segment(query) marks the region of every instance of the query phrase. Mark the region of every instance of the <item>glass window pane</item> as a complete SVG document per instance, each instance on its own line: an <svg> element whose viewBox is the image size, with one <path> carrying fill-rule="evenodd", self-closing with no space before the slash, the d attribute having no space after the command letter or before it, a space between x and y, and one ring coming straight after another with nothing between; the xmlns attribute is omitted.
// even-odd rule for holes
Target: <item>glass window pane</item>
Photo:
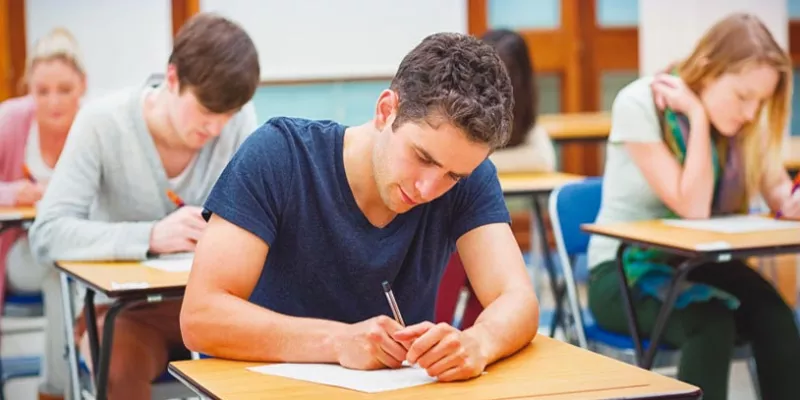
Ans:
<svg viewBox="0 0 800 400"><path fill-rule="evenodd" d="M617 93L625 86L639 77L638 71L608 71L601 74L601 102L600 106L601 110L610 110Z"/></svg>
<svg viewBox="0 0 800 400"><path fill-rule="evenodd" d="M487 7L487 16L489 28L527 29L557 29L560 25L560 9L561 4L560 0L488 0Z"/></svg>
<svg viewBox="0 0 800 400"><path fill-rule="evenodd" d="M788 12L789 18L793 20L800 19L800 0L788 0Z"/></svg>
<svg viewBox="0 0 800 400"><path fill-rule="evenodd" d="M638 26L639 14L638 16L639 0L596 0L597 24L602 27Z"/></svg>
<svg viewBox="0 0 800 400"><path fill-rule="evenodd" d="M559 74L548 73L546 74L536 74L537 82L539 90L539 114L549 114L561 112L561 78Z"/></svg>

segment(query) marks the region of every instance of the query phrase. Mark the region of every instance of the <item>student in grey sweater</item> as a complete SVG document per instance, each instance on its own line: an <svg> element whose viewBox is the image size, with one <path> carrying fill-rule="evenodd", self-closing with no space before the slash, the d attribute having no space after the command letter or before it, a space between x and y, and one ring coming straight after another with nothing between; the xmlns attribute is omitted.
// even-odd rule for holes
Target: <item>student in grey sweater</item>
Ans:
<svg viewBox="0 0 800 400"><path fill-rule="evenodd" d="M255 113L250 102L259 82L260 70L256 48L244 30L233 22L212 14L200 14L187 23L176 36L163 83L158 86L125 90L94 101L83 108L77 116L47 191L39 206L36 221L29 232L32 248L40 261L50 263L59 260L141 260L149 255L192 251L205 226L200 208L220 173L243 141L256 127ZM179 326L180 300L122 312L117 319L109 377L109 398L150 399L150 382L164 371L171 351L182 348ZM89 360L88 341L84 332L77 332L84 359ZM63 318L59 310L47 309L48 319ZM105 315L101 305L98 310L98 326L102 326ZM51 297L61 293L44 293ZM58 279L54 271L50 279Z"/></svg>

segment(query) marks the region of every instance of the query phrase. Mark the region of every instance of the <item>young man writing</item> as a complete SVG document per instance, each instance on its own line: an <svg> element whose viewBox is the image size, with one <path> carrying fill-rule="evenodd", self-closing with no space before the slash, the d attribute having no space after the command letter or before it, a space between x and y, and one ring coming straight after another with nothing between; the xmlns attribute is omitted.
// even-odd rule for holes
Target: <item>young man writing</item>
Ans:
<svg viewBox="0 0 800 400"><path fill-rule="evenodd" d="M509 218L495 170L487 155L508 141L513 103L510 81L495 51L475 38L457 34L436 34L425 39L403 59L389 89L379 94L373 121L351 128L333 122L283 118L272 119L250 137L224 171L205 205L210 223L198 246L181 314L182 337L189 348L213 356L245 360L336 363L357 369L396 368L404 361L419 364L441 381L466 379L479 375L488 364L521 348L533 338L537 328L538 304L509 225ZM486 309L471 328L461 331L446 324L432 325L438 286L448 259L457 247L474 290ZM393 320L381 284L390 282L406 327Z"/></svg>
<svg viewBox="0 0 800 400"><path fill-rule="evenodd" d="M148 255L192 251L206 226L200 208L223 169L239 146L256 127L255 113L249 103L259 82L260 69L255 46L242 28L228 20L211 14L200 14L189 21L176 36L163 83L157 87L139 87L119 92L93 102L79 112L30 232L32 247L41 261L76 260L142 260ZM109 375L109 399L150 399L150 384L165 368L170 351L182 348L178 319L181 302L174 301L123 311L117 319ZM79 331L84 359L90 361L86 335ZM100 332L105 316L102 308L97 312Z"/></svg>

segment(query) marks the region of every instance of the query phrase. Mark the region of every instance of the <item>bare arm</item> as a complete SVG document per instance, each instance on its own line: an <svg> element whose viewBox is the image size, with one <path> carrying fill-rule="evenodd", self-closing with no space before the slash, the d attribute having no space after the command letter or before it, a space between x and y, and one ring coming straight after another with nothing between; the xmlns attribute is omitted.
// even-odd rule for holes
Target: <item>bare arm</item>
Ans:
<svg viewBox="0 0 800 400"><path fill-rule="evenodd" d="M213 214L196 250L195 259L187 286L180 317L183 340L188 348L211 356L243 360L310 362L337 362L336 342L335 337L346 324L316 319L291 317L258 306L247 301L262 271L268 252L268 245L255 235Z"/></svg>
<svg viewBox="0 0 800 400"><path fill-rule="evenodd" d="M525 269L521 253L508 224L499 223L482 226L463 235L457 242L458 251L464 265L465 271L478 299L485 308L471 327L463 333L474 336L479 342L490 363L513 353L531 341L537 332L539 316L539 305L528 275Z"/></svg>
<svg viewBox="0 0 800 400"><path fill-rule="evenodd" d="M776 212L780 211L790 203L792 196L793 183L789 175L780 163L780 161L774 160L764 160L763 171L761 182L761 194L771 211Z"/></svg>
<svg viewBox="0 0 800 400"><path fill-rule="evenodd" d="M672 210L682 218L693 219L707 218L710 214L714 186L713 181L713 169L708 122L704 116L697 116L692 120L685 161L683 166L680 165L664 142L654 143L626 142L625 148L657 196Z"/></svg>
<svg viewBox="0 0 800 400"><path fill-rule="evenodd" d="M653 120L653 124L644 123L652 113L669 108L688 117L690 125L684 162L682 167L663 141L651 141L623 140L625 148L651 188L667 207L683 218L692 219L707 218L710 214L713 191L713 167L711 153L710 127L703 105L694 93L677 77L664 74L659 74L653 80L647 95L653 97L653 102L648 101L643 103L641 99L620 94L614 104L612 111L612 136L637 138L642 136L636 129L659 129ZM651 104L648 109L646 103ZM656 107L652 108L654 102Z"/></svg>

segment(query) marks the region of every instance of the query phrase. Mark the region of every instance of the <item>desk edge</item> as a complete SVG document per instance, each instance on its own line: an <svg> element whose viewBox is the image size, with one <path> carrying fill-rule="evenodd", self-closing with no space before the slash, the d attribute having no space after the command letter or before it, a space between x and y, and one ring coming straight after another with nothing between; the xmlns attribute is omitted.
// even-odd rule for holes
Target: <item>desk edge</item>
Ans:
<svg viewBox="0 0 800 400"><path fill-rule="evenodd" d="M182 384L194 392L209 399L214 400L220 400L220 398L216 396L198 383L183 373L170 362L168 365L167 371Z"/></svg>
<svg viewBox="0 0 800 400"><path fill-rule="evenodd" d="M111 299L125 299L133 297L143 297L151 295L174 296L182 296L185 291L185 286L150 287L139 289L105 289L81 277L74 274L62 266L59 261L54 262L56 268L60 273L64 273L73 279L80 282L97 293L100 293Z"/></svg>

